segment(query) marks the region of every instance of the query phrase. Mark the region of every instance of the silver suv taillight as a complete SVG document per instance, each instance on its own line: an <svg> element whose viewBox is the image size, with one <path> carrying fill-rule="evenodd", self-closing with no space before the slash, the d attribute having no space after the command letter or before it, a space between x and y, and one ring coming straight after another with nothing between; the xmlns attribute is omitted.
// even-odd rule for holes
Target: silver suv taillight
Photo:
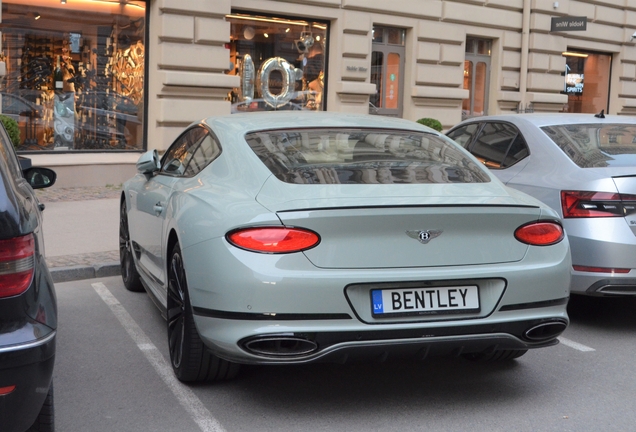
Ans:
<svg viewBox="0 0 636 432"><path fill-rule="evenodd" d="M30 285L33 277L34 268L35 243L33 234L9 239L0 240L0 298L15 296L20 294L26 291Z"/></svg>

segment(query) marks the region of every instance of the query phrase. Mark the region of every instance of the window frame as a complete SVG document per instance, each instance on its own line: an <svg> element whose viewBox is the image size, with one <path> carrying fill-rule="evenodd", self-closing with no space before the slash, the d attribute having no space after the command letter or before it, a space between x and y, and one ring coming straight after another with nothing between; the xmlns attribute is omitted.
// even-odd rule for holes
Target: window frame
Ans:
<svg viewBox="0 0 636 432"><path fill-rule="evenodd" d="M197 124L187 129L181 133L168 148L161 158L160 168L158 174L170 177L185 178L195 177L222 154L222 148L218 138L209 128L202 124ZM175 153L177 148L188 143L183 141L187 135L195 131L202 131L203 135L194 142L189 144L193 149L188 158L187 162L181 166L183 166L183 173L166 171L165 167L170 155ZM195 154L203 141L209 134L216 143L218 150L214 156L198 171L193 174L188 174L188 168Z"/></svg>
<svg viewBox="0 0 636 432"><path fill-rule="evenodd" d="M448 137L456 142L450 135L454 132L462 128L473 124L477 124L479 125L476 131L472 137L463 147L489 169L496 170L501 170L510 168L531 155L531 151L523 134L518 126L511 122L496 120L480 120L478 121L461 124L447 133ZM473 153L473 149L478 139L481 135L488 124L503 124L514 128L517 132L510 142L499 163L499 167L487 165L482 159L482 158ZM527 151L527 154L510 165L503 166L513 145L520 136L523 141L523 144Z"/></svg>

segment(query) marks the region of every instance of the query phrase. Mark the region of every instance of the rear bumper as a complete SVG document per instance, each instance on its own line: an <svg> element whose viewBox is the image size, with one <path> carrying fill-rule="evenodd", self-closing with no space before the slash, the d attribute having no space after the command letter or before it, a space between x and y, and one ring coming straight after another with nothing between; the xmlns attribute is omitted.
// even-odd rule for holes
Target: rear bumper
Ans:
<svg viewBox="0 0 636 432"><path fill-rule="evenodd" d="M572 270L571 289L572 293L596 296L636 295L636 270L633 257L636 253L636 236L624 218L596 218L584 219L564 219L564 226L568 234L572 253L572 261L574 265L612 269L631 269L630 273L610 273L584 272Z"/></svg>
<svg viewBox="0 0 636 432"><path fill-rule="evenodd" d="M592 296L636 296L636 270L633 270L626 274L596 273L591 273L572 271L571 292L575 294L580 294Z"/></svg>
<svg viewBox="0 0 636 432"><path fill-rule="evenodd" d="M0 425L2 425L2 431L11 432L15 431L22 432L29 428L35 420L47 395L52 379L55 354L55 344L56 332L53 331L45 337L26 343L9 346L0 346L0 388L15 385L15 390L8 394L0 397Z"/></svg>
<svg viewBox="0 0 636 432"><path fill-rule="evenodd" d="M553 306L541 312L534 311L535 318L500 320L481 324L462 322L431 325L362 326L354 320L296 321L249 321L207 317L195 315L196 325L205 343L218 356L237 363L256 364L297 364L321 362L332 362L341 363L358 359L372 360L406 356L422 358L439 355L457 355L498 350L522 350L546 347L558 343L556 338L567 326L569 322L563 306ZM528 330L555 323L555 329L538 340L531 340L527 335ZM510 316L520 311L502 313Z"/></svg>

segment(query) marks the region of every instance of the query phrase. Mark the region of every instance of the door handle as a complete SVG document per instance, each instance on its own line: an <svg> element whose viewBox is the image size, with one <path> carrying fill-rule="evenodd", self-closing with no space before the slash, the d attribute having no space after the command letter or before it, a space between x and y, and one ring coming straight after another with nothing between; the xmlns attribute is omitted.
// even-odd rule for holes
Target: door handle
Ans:
<svg viewBox="0 0 636 432"><path fill-rule="evenodd" d="M162 202L158 202L158 203L154 205L154 211L158 217L162 212L163 210Z"/></svg>

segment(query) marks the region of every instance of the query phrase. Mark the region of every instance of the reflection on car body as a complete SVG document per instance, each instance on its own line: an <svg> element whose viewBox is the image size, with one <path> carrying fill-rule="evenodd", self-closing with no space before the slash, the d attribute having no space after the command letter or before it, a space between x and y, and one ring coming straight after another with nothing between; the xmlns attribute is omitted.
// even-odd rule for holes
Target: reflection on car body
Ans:
<svg viewBox="0 0 636 432"><path fill-rule="evenodd" d="M176 376L183 381L228 379L236 375L239 363L286 364L375 358L458 354L481 360L513 360L532 348L552 346L569 322L566 310L570 272L569 247L556 212L533 198L505 187L475 159L445 136L417 123L377 116L297 111L241 114L206 119L187 128L160 160L155 150L140 156L137 175L124 184L121 200L120 239L122 278L127 289L147 291L168 319L169 354Z"/></svg>
<svg viewBox="0 0 636 432"><path fill-rule="evenodd" d="M636 268L633 257L636 252L636 128L632 118L621 116L606 116L587 114L528 114L479 117L462 122L449 131L448 135L466 148L484 163L506 184L538 198L556 210L564 219L563 223L572 246L572 293L594 296L636 295Z"/></svg>

